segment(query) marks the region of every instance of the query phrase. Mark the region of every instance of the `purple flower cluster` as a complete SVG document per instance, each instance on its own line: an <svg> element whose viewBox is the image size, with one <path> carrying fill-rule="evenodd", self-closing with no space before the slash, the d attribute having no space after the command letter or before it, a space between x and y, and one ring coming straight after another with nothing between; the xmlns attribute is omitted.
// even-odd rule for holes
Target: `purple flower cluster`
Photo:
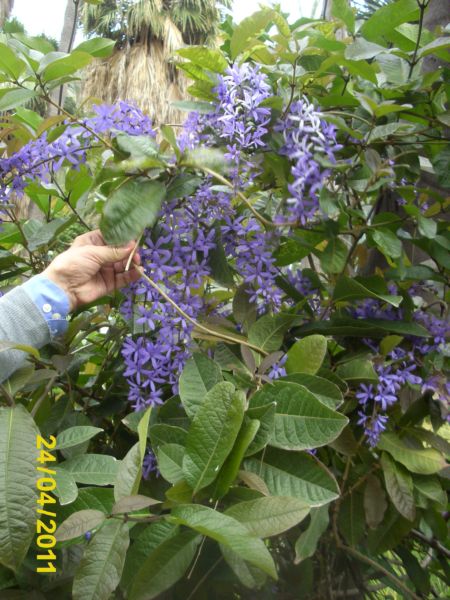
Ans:
<svg viewBox="0 0 450 600"><path fill-rule="evenodd" d="M372 446L376 446L380 435L386 428L388 420L387 412L391 406L397 402L400 390L407 384L411 385L422 386L422 393L427 390L431 390L440 399L449 394L450 386L443 386L440 377L436 375L425 380L415 373L420 362L420 357L429 353L443 350L450 331L450 323L420 308L413 315L415 321L419 323L429 331L429 338L419 338L412 336L405 336L411 346L409 352L400 346L395 348L387 355L385 364L380 364L375 367L379 380L377 384L361 384L356 395L360 406L358 423L364 426L368 442ZM401 320L404 312L399 308L395 308L380 301L371 299L360 302L350 311L353 316L360 319L371 318L389 320ZM373 340L368 339L363 341L375 354L379 354L379 345ZM412 296L420 292L421 287L418 283L411 291ZM396 295L397 289L393 286L389 286L389 292Z"/></svg>
<svg viewBox="0 0 450 600"><path fill-rule="evenodd" d="M217 139L226 141L226 159L232 167L232 179L236 186L247 186L254 176L254 162L251 157L252 153L266 146L264 138L268 132L268 127L271 117L270 109L261 105L272 93L267 77L258 66L246 63L230 66L223 75L218 77L218 84L214 90L217 95L217 101L209 114L190 113L184 125L184 129L179 138L179 145L182 150L193 149L200 145L209 146L214 144Z"/></svg>
<svg viewBox="0 0 450 600"><path fill-rule="evenodd" d="M92 145L96 144L97 136L108 132L112 138L120 132L130 135L144 135L155 136L150 119L134 106L120 101L117 105L102 105L94 106L95 116L81 120L76 123L65 122L66 127L64 131L56 140L49 142L47 132L23 146L18 152L7 158L0 159L0 203L7 203L12 195L22 196L25 188L31 181L49 182L56 172L64 165L77 169L85 162L87 157L86 152Z"/></svg>
<svg viewBox="0 0 450 600"><path fill-rule="evenodd" d="M297 222L304 225L316 217L319 210L319 193L330 173L329 169L323 167L321 162L336 163L335 154L341 147L336 141L336 130L334 126L321 119L316 107L305 98L291 104L285 119L281 120L276 129L282 133L284 138L284 144L282 151L293 163L291 171L293 180L288 187L291 196L288 200L287 211L292 222Z"/></svg>
<svg viewBox="0 0 450 600"><path fill-rule="evenodd" d="M417 385L422 384L422 378L412 372L417 368L413 352L408 352L402 348L397 347L386 356L387 363L376 365L375 369L378 376L378 384L361 384L356 396L361 407L358 413L359 419L358 424L363 425L368 442L371 447L376 446L381 434L386 428L388 417L386 413L390 407L398 401L399 392L406 384Z"/></svg>

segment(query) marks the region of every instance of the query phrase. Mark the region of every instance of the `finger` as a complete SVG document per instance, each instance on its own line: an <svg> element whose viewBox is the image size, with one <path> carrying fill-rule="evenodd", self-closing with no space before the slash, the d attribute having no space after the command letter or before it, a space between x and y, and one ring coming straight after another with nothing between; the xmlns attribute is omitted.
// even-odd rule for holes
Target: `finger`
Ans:
<svg viewBox="0 0 450 600"><path fill-rule="evenodd" d="M101 265L111 263L116 263L127 259L131 250L133 246L133 242L131 242L125 246L90 246L90 252L91 256L97 260Z"/></svg>
<svg viewBox="0 0 450 600"><path fill-rule="evenodd" d="M141 272L134 268L117 274L116 275L116 288L119 289L137 281L141 278Z"/></svg>
<svg viewBox="0 0 450 600"><path fill-rule="evenodd" d="M121 261L114 263L114 269L116 273L120 273L125 271L127 270L126 268L128 264L129 258L128 256L127 258ZM141 263L141 259L139 255L135 254L133 257L132 261L135 265L139 265Z"/></svg>
<svg viewBox="0 0 450 600"><path fill-rule="evenodd" d="M102 246L107 245L101 233L98 229L83 234L76 237L72 244L72 247L79 247L89 245Z"/></svg>

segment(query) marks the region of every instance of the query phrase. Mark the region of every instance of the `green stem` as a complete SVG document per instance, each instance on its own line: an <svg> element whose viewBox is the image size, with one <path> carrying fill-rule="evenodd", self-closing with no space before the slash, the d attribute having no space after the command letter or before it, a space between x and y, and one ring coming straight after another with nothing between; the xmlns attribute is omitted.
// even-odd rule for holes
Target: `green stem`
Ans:
<svg viewBox="0 0 450 600"><path fill-rule="evenodd" d="M412 59L410 63L410 68L408 76L408 81L411 77L414 69L418 61L417 56L420 45L421 38L423 27L423 23L425 10L428 4L428 0L423 2L418 1L419 10L420 10L419 22L418 33L415 47Z"/></svg>

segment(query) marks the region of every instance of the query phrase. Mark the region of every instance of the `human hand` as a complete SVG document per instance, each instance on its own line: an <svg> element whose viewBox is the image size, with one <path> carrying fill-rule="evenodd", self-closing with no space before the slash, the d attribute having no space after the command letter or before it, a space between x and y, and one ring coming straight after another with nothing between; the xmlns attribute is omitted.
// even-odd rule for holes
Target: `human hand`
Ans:
<svg viewBox="0 0 450 600"><path fill-rule="evenodd" d="M134 242L130 241L126 246L107 246L99 229L84 234L77 237L69 249L56 257L42 274L63 289L70 301L70 309L74 310L101 297L138 280L142 276L136 266L140 265L140 256L136 253L133 258L129 271L125 270L128 259L134 247Z"/></svg>

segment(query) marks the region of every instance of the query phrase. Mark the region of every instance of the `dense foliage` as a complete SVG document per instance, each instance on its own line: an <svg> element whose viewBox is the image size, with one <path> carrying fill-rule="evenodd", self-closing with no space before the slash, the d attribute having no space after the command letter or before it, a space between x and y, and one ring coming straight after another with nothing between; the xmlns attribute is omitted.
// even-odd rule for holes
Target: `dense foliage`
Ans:
<svg viewBox="0 0 450 600"><path fill-rule="evenodd" d="M423 62L431 55L447 60L449 40L422 29L424 5L413 0L400 0L382 8L361 24L345 0L335 0L333 22L302 20L290 25L277 10L263 9L236 26L228 19L223 25L221 48L189 47L178 52L183 69L194 80L189 92L196 100L177 103L189 115L179 131L167 124L155 131L149 119L126 101L44 119L22 105L38 97L51 103L51 90L69 80L95 56L106 56L115 42L93 38L63 57L42 40L14 33L0 39L0 110L9 112L2 121L0 272L1 284L12 285L39 271L79 232L99 226L110 244L138 238L144 271L140 282L73 315L64 341L38 351L29 347L29 362L1 386L0 428L0 589L46 598L157 598L229 598L446 597L448 566L445 457L449 454L448 315L449 286L448 177L448 69L423 70ZM35 436L39 428L43 436L56 435L57 574L35 575L35 473L27 467L37 454ZM17 208L25 194L39 211L39 218L20 218Z"/></svg>

